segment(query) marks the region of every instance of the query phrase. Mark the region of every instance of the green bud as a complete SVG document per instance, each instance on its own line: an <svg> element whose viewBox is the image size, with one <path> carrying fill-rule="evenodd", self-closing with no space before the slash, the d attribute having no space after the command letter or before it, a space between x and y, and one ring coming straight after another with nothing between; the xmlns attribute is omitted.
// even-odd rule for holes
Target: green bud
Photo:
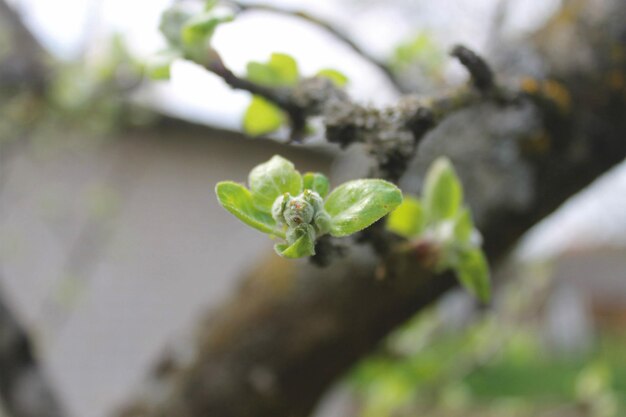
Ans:
<svg viewBox="0 0 626 417"><path fill-rule="evenodd" d="M290 199L286 204L286 206L283 212L284 219L289 227L296 227L302 224L308 224L312 221L315 211L312 205L301 196Z"/></svg>
<svg viewBox="0 0 626 417"><path fill-rule="evenodd" d="M300 225L296 227L290 228L287 230L286 239L289 245L293 245L297 240L306 235L308 239L312 242L314 242L316 237L314 228L309 224L300 224Z"/></svg>
<svg viewBox="0 0 626 417"><path fill-rule="evenodd" d="M285 193L277 197L272 206L271 211L272 216L278 225L282 225L286 222L283 214L287 204L291 198L290 193Z"/></svg>
<svg viewBox="0 0 626 417"><path fill-rule="evenodd" d="M323 206L324 202L320 195L316 192L306 188L302 194L302 198L307 202L312 205L316 213L323 210Z"/></svg>

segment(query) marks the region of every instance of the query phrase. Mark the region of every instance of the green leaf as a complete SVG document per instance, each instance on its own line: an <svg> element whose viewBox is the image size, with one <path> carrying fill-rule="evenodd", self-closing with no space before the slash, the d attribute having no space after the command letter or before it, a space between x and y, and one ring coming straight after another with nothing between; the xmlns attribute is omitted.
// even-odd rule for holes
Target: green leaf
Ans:
<svg viewBox="0 0 626 417"><path fill-rule="evenodd" d="M307 172L303 176L303 188L311 190L316 192L321 196L319 197L325 198L328 193L330 186L329 181L327 177L320 173Z"/></svg>
<svg viewBox="0 0 626 417"><path fill-rule="evenodd" d="M316 76L327 78L331 81L338 87L343 87L347 84L348 80L349 80L347 76L340 72L336 70L328 68L330 69L323 69L317 72Z"/></svg>
<svg viewBox="0 0 626 417"><path fill-rule="evenodd" d="M247 78L254 83L272 87L291 86L297 84L299 77L298 67L296 61L289 55L278 53L273 53L267 63L251 62L247 64Z"/></svg>
<svg viewBox="0 0 626 417"><path fill-rule="evenodd" d="M405 196L402 204L389 215L387 222L387 229L401 236L408 238L415 237L422 232L424 225L424 214L422 206L419 200L410 196Z"/></svg>
<svg viewBox="0 0 626 417"><path fill-rule="evenodd" d="M201 44L207 46L215 30L220 24L232 21L234 17L230 16L217 16L210 12L204 12L194 16L186 22L182 29L181 39L185 45L194 46Z"/></svg>
<svg viewBox="0 0 626 417"><path fill-rule="evenodd" d="M146 64L146 75L155 80L168 80L170 77L170 68L173 61L181 57L177 51L170 50L166 50L160 52L149 58Z"/></svg>
<svg viewBox="0 0 626 417"><path fill-rule="evenodd" d="M423 194L423 201L427 222L432 224L444 220L454 218L458 211L462 202L463 197L461 184L449 160L444 157L440 157L430 167L425 180Z"/></svg>
<svg viewBox="0 0 626 417"><path fill-rule="evenodd" d="M249 190L242 185L231 181L217 183L215 191L220 205L239 219L250 226L264 233L284 237L284 233L276 229L275 222L271 216L255 207L252 196Z"/></svg>
<svg viewBox="0 0 626 417"><path fill-rule="evenodd" d="M331 218L331 227L330 234L334 236L345 236L361 230L369 226L400 205L402 201L402 193L394 184L378 179L364 179L346 182L331 192L325 203L325 208Z"/></svg>
<svg viewBox="0 0 626 417"><path fill-rule="evenodd" d="M244 115L243 124L244 131L250 135L256 136L270 133L279 129L285 120L284 113L277 107L263 98L258 96L254 96Z"/></svg>
<svg viewBox="0 0 626 417"><path fill-rule="evenodd" d="M304 225L305 227L301 233L301 235L294 243L290 245L287 243L280 243L275 245L275 251L281 256L288 258L300 258L315 255L315 233L311 225Z"/></svg>
<svg viewBox="0 0 626 417"><path fill-rule="evenodd" d="M490 286L489 269L488 264L482 250L474 248L460 253L458 264L455 267L458 278L462 285L483 302L489 301L491 291Z"/></svg>
<svg viewBox="0 0 626 417"><path fill-rule="evenodd" d="M204 11L206 12L210 11L218 4L219 0L208 0L205 2Z"/></svg>
<svg viewBox="0 0 626 417"><path fill-rule="evenodd" d="M161 18L159 29L170 45L175 47L179 47L183 45L181 32L184 26L191 18L192 14L178 5L174 5L163 12Z"/></svg>
<svg viewBox="0 0 626 417"><path fill-rule="evenodd" d="M275 154L269 161L255 167L249 174L249 183L254 203L258 209L270 214L274 200L285 193L296 196L302 192L302 179L299 172L295 169L293 163Z"/></svg>
<svg viewBox="0 0 626 417"><path fill-rule="evenodd" d="M471 212L468 207L464 207L459 213L456 218L454 224L454 235L456 240L462 243L468 243L470 240L474 229L474 225L472 219Z"/></svg>

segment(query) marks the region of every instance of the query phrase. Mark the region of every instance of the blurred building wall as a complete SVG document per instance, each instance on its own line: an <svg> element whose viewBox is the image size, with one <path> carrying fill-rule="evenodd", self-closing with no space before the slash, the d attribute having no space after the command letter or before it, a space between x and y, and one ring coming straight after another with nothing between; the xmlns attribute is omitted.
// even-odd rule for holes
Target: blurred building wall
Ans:
<svg viewBox="0 0 626 417"><path fill-rule="evenodd" d="M218 205L213 191L216 181L228 179L244 182L251 167L278 153L290 158L300 170L328 170L330 159L324 154L281 146L269 140L246 140L237 135L171 122L156 128L124 134L121 138L98 141L70 132L62 132L15 147L3 168L3 182L0 195L0 282L10 297L9 301L33 332L51 375L74 417L100 417L137 387L147 368L179 330L190 327L200 311L217 305L237 284L238 275L272 250L272 242L261 234L240 223Z"/></svg>

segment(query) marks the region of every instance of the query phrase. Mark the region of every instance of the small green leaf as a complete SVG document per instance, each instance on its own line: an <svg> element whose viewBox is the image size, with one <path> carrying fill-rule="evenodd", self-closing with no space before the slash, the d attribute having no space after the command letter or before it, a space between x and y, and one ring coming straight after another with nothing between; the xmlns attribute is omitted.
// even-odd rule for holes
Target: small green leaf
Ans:
<svg viewBox="0 0 626 417"><path fill-rule="evenodd" d="M233 20L233 16L217 16L210 12L205 12L194 16L186 22L182 29L181 39L185 45L191 46L195 46L200 44L207 45L211 38L215 30L220 24L229 22Z"/></svg>
<svg viewBox="0 0 626 417"><path fill-rule="evenodd" d="M146 64L146 75L155 80L168 80L170 77L170 68L173 61L181 57L177 51L169 50L159 52L150 58Z"/></svg>
<svg viewBox="0 0 626 417"><path fill-rule="evenodd" d="M461 184L449 160L444 157L439 157L431 166L427 174L424 185L423 196L423 201L426 217L428 223L435 223L444 220L454 218L459 209L463 199Z"/></svg>
<svg viewBox="0 0 626 417"><path fill-rule="evenodd" d="M267 134L279 129L284 122L285 118L284 113L277 107L263 98L258 96L254 96L244 115L243 124L243 128L248 135L257 136Z"/></svg>
<svg viewBox="0 0 626 417"><path fill-rule="evenodd" d="M284 238L284 233L276 229L274 220L270 215L257 209L253 203L253 199L251 193L243 185L233 182L228 181L218 183L215 190L219 202L224 208L243 222L256 229L264 233L270 234Z"/></svg>
<svg viewBox="0 0 626 417"><path fill-rule="evenodd" d="M387 221L387 229L401 236L408 238L415 237L422 232L424 225L424 214L422 206L419 200L410 196L405 196L402 204L392 212L390 214Z"/></svg>
<svg viewBox="0 0 626 417"><path fill-rule="evenodd" d="M267 213L271 213L272 205L277 198L285 193L296 196L302 192L302 179L300 174L294 167L293 163L277 155L275 155L268 161L255 167L249 174L249 184L254 203L259 209Z"/></svg>
<svg viewBox="0 0 626 417"><path fill-rule="evenodd" d="M300 235L291 246L287 243L280 243L275 245L275 251L281 256L288 258L300 258L315 255L315 233L311 225L305 224L307 225L302 225L301 229L296 232Z"/></svg>
<svg viewBox="0 0 626 417"><path fill-rule="evenodd" d="M336 70L332 69L323 69L317 72L316 76L327 78L331 81L338 87L343 87L347 84L348 80L349 80L347 76L340 72Z"/></svg>
<svg viewBox="0 0 626 417"><path fill-rule="evenodd" d="M364 179L346 182L331 192L325 203L325 208L331 218L331 227L330 234L334 236L345 236L361 230L369 226L397 207L402 201L402 193L394 184L378 179Z"/></svg>
<svg viewBox="0 0 626 417"><path fill-rule="evenodd" d="M267 63L251 62L247 64L247 78L254 83L272 87L291 86L297 84L299 77L299 73L296 61L289 55L278 53L273 53Z"/></svg>
<svg viewBox="0 0 626 417"><path fill-rule="evenodd" d="M311 190L316 192L321 196L319 197L325 198L328 193L330 186L329 181L327 177L320 173L307 172L303 176L303 188Z"/></svg>
<svg viewBox="0 0 626 417"><path fill-rule="evenodd" d="M455 267L458 278L462 285L483 302L489 301L491 291L490 286L489 269L488 264L482 250L474 248L460 253L458 264Z"/></svg>
<svg viewBox="0 0 626 417"><path fill-rule="evenodd" d="M206 12L210 11L218 4L219 0L208 0L205 2L204 11Z"/></svg>
<svg viewBox="0 0 626 417"><path fill-rule="evenodd" d="M474 225L472 219L471 212L468 207L464 207L458 214L454 222L454 235L456 240L462 243L468 243L470 240L474 229Z"/></svg>
<svg viewBox="0 0 626 417"><path fill-rule="evenodd" d="M185 25L191 18L193 15L179 5L175 5L163 11L161 18L159 29L170 45L174 47L179 47L183 45L181 31Z"/></svg>

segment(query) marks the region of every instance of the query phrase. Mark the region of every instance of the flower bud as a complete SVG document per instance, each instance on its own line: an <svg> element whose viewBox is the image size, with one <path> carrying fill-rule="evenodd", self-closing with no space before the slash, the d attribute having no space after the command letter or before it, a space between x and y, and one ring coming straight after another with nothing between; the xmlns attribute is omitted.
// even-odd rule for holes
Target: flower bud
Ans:
<svg viewBox="0 0 626 417"><path fill-rule="evenodd" d="M318 236L324 235L330 231L330 225L331 221L328 213L322 209L315 214L313 222L316 231Z"/></svg>
<svg viewBox="0 0 626 417"><path fill-rule="evenodd" d="M299 196L291 199L287 202L283 213L284 219L289 227L296 227L302 224L308 224L312 221L315 211L312 205L305 200L304 198Z"/></svg>
<svg viewBox="0 0 626 417"><path fill-rule="evenodd" d="M286 222L283 214L287 204L291 198L288 192L284 194L276 198L272 206L271 213L273 218L278 225L282 225Z"/></svg>

